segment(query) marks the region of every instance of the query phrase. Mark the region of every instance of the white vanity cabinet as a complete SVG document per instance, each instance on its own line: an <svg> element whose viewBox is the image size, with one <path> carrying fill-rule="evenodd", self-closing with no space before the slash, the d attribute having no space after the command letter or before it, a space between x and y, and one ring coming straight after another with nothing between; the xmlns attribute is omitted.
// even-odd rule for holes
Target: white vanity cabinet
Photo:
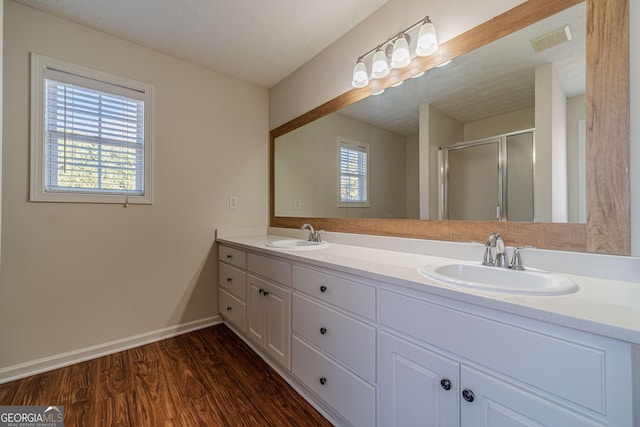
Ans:
<svg viewBox="0 0 640 427"><path fill-rule="evenodd" d="M309 400L338 426L393 427L467 427L474 426L497 427L538 426L555 427L634 426L634 403L640 403L640 398L634 395L640 383L640 347L635 344L572 328L571 323L580 319L550 311L541 311L531 318L499 310L500 304L476 304L465 295L448 297L425 291L429 289L386 275L359 274L357 269L317 259L321 257L271 253L255 245L230 244L220 244L220 312L225 319L252 347ZM330 260L330 246L321 255ZM354 257L358 266L363 265L362 257Z"/></svg>
<svg viewBox="0 0 640 427"><path fill-rule="evenodd" d="M291 359L290 354L291 330L290 316L291 308L291 292L289 288L291 281L291 265L286 262L271 258L249 253L247 259L247 267L248 271L246 292L247 298L247 325L246 332L249 338L256 342L269 356L288 370L290 366Z"/></svg>
<svg viewBox="0 0 640 427"><path fill-rule="evenodd" d="M342 418L352 426L374 427L376 423L376 342L377 328L373 322L376 318L376 287L343 278L330 273L294 264L292 276L294 292L292 304L293 353L292 373L326 403Z"/></svg>
<svg viewBox="0 0 640 427"><path fill-rule="evenodd" d="M246 329L246 274L245 270L246 264L246 252L226 246L219 245L219 311L223 317L237 328L244 332Z"/></svg>
<svg viewBox="0 0 640 427"><path fill-rule="evenodd" d="M380 350L380 409L381 425L390 426L573 426L632 426L632 347L621 342L505 315L494 318L462 311L441 301L437 303L393 292L380 291L380 323L382 327Z"/></svg>

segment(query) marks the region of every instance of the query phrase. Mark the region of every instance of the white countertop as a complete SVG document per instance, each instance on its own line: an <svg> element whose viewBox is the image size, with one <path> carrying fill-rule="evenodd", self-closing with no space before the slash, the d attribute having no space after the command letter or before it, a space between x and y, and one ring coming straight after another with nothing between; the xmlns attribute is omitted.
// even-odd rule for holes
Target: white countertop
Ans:
<svg viewBox="0 0 640 427"><path fill-rule="evenodd" d="M268 241L287 239L292 237L262 234L238 235L231 233L218 233L217 241L263 253L276 255L290 260L327 268L425 292L505 312L516 314L554 324L634 343L640 345L640 283L563 273L559 273L577 283L580 289L573 294L552 296L536 296L490 292L444 284L427 278L419 273L419 268L425 264L447 260L443 257L335 243L328 239L329 247L313 250L277 249L265 246Z"/></svg>

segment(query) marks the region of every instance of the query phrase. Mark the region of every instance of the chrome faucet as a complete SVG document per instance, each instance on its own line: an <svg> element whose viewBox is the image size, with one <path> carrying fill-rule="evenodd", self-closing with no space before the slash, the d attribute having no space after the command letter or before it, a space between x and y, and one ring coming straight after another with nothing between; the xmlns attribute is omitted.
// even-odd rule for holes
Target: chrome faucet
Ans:
<svg viewBox="0 0 640 427"><path fill-rule="evenodd" d="M485 247L485 251L482 263L482 265L493 266L504 268L508 268L509 265L506 259L505 248L504 242L502 237L499 233L495 232L488 237ZM495 248L495 261L492 252L492 248Z"/></svg>
<svg viewBox="0 0 640 427"><path fill-rule="evenodd" d="M309 230L309 232L308 241L313 242L318 242L318 243L322 241L320 233L320 231L315 231L312 225L307 223L305 224L301 225L300 230Z"/></svg>
<svg viewBox="0 0 640 427"><path fill-rule="evenodd" d="M522 270L526 269L523 265L522 260L519 252L524 249L538 249L534 246L523 246L514 248L513 255L511 260L508 264L505 245L502 237L499 233L495 232L488 237L485 247L485 251L482 263L482 265L499 267L504 268L508 268L516 270ZM494 259L492 252L492 248L495 248L496 254Z"/></svg>

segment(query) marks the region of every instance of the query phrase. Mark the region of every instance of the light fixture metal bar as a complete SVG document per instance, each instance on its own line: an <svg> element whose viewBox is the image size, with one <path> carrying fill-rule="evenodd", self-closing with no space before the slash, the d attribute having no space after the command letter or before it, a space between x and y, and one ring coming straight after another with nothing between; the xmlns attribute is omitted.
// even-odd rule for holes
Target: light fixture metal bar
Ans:
<svg viewBox="0 0 640 427"><path fill-rule="evenodd" d="M362 61L362 59L391 42L396 40L402 36L415 28L419 25L424 23L431 22L428 15L423 18L405 29L392 36L382 43L378 45L366 52L362 55L358 57L358 61Z"/></svg>

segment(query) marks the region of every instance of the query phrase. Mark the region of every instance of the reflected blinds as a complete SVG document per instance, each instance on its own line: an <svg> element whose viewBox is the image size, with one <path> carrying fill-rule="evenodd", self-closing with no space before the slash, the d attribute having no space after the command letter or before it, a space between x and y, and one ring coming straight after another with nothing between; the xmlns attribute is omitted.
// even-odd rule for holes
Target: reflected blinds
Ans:
<svg viewBox="0 0 640 427"><path fill-rule="evenodd" d="M354 144L341 141L340 146L340 203L368 203L368 187L367 183L368 163L368 147L363 145Z"/></svg>

